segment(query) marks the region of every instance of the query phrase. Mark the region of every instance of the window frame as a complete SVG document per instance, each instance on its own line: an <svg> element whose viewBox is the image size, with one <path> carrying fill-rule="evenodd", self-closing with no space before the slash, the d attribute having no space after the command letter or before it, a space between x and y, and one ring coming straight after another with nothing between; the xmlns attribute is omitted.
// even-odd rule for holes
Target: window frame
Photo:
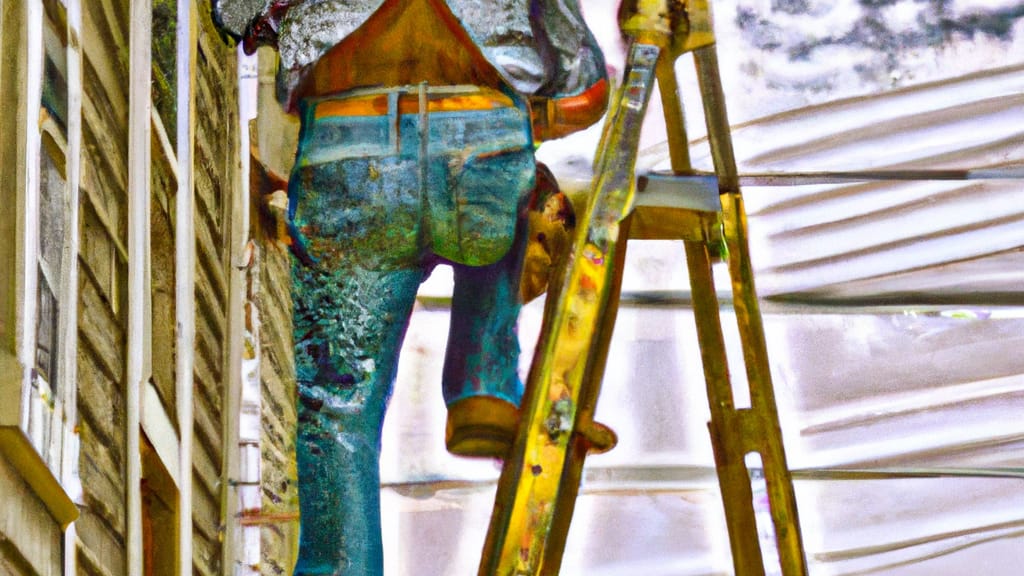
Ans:
<svg viewBox="0 0 1024 576"><path fill-rule="evenodd" d="M78 194L78 151L80 139L80 99L72 95L81 88L77 29L70 18L78 8L76 0L13 0L0 23L0 48L3 54L0 76L4 85L18 87L2 97L7 121L13 123L0 134L0 159L16 176L0 181L0 192L7 207L0 216L9 222L0 229L0 263L14 272L0 292L0 394L19 401L6 403L0 410L0 453L17 469L63 530L79 515L73 497L81 493L77 488L76 381ZM42 154L49 155L64 179L63 201L67 219L63 235L61 261L58 286L53 287L58 313L54 366L57 377L45 385L35 369L41 245L40 212ZM46 51L44 31L48 19L57 27L64 48L67 114L64 131L42 108ZM48 15L51 11L58 14L56 21ZM57 391L47 399L47 389Z"/></svg>

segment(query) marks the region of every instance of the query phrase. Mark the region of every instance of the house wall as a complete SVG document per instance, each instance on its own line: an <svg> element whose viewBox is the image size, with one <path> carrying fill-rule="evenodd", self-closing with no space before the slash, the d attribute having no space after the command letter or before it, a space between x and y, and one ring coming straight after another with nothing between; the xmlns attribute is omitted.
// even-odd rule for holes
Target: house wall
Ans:
<svg viewBox="0 0 1024 576"><path fill-rule="evenodd" d="M80 473L84 488L82 514L77 524L79 573L98 575L125 574L128 561L125 500L126 486L125 389L128 250L128 145L129 3L122 0L104 0L83 13L84 95L83 99L82 226L78 358L81 450ZM192 555L195 574L225 574L225 456L234 447L226 442L224 402L232 381L228 350L229 334L231 239L232 226L239 226L231 199L238 187L239 157L235 54L212 29L207 2L199 2L195 11L198 44L194 68L195 121L194 157L196 260L195 264L194 437L192 452ZM152 355L151 380L168 421L177 426L176 394L175 225L175 206L178 184L168 132L175 122L161 120L152 127L151 157L150 270L151 301L150 350Z"/></svg>
<svg viewBox="0 0 1024 576"><path fill-rule="evenodd" d="M291 331L290 254L270 243L262 245L258 270L259 286L254 298L260 314L259 336L260 340L261 412L261 454L262 516L270 520L261 526L261 562L265 574L289 574L297 552L298 528L298 494L295 452L295 430L296 422L294 362Z"/></svg>
<svg viewBox="0 0 1024 576"><path fill-rule="evenodd" d="M262 517L267 520L261 524L261 563L264 574L289 574L298 551L298 493L295 449L296 391L290 286L291 256L281 242L285 204L282 191L286 190L286 179L292 165L298 138L298 120L283 112L275 96L276 55L269 48L259 50L258 93L258 116L251 125L254 131L251 139L258 156L250 173L252 235L259 245L258 265L254 271L258 281L253 300L259 315L259 327L261 398L261 451Z"/></svg>
<svg viewBox="0 0 1024 576"><path fill-rule="evenodd" d="M261 244L254 259L243 258L248 235L239 122L236 53L211 25L209 0L192 0L192 112L168 119L166 94L151 114L148 172L148 246L132 246L131 178L147 172L128 169L146 155L130 148L131 110L145 94L129 94L131 71L140 69L140 53L131 47L132 0L69 1L74 10L81 6L81 26L69 42L81 58L81 86L68 86L69 93L81 95L81 143L66 153L81 159L78 175L77 334L72 356L76 389L77 474L82 491L65 477L48 480L72 510L71 495L80 515L63 539L64 518L28 479L32 475L0 449L0 573L56 575L68 572L96 576L137 573L143 562L161 559L153 574L233 574L244 545L238 537L239 419L240 362L261 351L260 508L256 523L262 541L256 569L269 574L289 574L297 547L297 496L293 433L295 417L288 283L289 255L278 246ZM0 372L5 390L16 394L21 386L14 334L24 271L17 268L17 250L3 248L0 259L17 272L0 285ZM192 228L180 226L178 208L182 175L175 146L175 124L193 122L190 180L194 188ZM6 177L0 209L0 236L14 246L23 230L22 179ZM177 248L179 230L195 234L194 285L185 311L177 289L185 275ZM25 67L12 58L23 55L26 35L11 33L0 40L3 82L25 75ZM27 152L14 135L26 133L24 121L4 119L3 160L23 174ZM142 349L141 418L129 404L129 352ZM195 319L189 387L182 388L182 325ZM21 29L22 7L41 0L13 0L0 13L2 29ZM20 110L32 104L18 91L5 91L0 100L5 108ZM169 519L182 514L181 505L188 505L192 530L183 538ZM129 330L129 308L143 302L144 329ZM142 267L146 279L143 293L130 293L129 273ZM191 391L191 441L181 419L190 417L180 403L188 398L182 390ZM141 500L144 520L132 522L129 502ZM180 458L191 459L191 482L180 479ZM192 556L189 566L167 561L181 549ZM246 332L258 338L258 345L245 350ZM141 420L141 443L128 425ZM142 540L142 558L131 545ZM149 263L128 259L140 252ZM16 425L3 434L21 434Z"/></svg>
<svg viewBox="0 0 1024 576"><path fill-rule="evenodd" d="M43 504L29 487L14 467L5 459L0 456L0 523L0 574L54 576L60 575L61 533L59 525L53 520Z"/></svg>
<svg viewBox="0 0 1024 576"><path fill-rule="evenodd" d="M210 12L204 1L199 11L199 40L195 85L196 133L194 154L196 255L195 316L196 328L195 369L193 476L193 557L199 572L214 574L224 573L221 529L230 519L222 518L223 502L229 493L222 478L227 450L237 450L236 431L226 430L225 423L237 422L237 418L230 418L225 410L225 391L239 376L229 374L229 340L242 338L244 334L231 332L229 309L233 306L241 306L240 295L230 295L234 228L241 225L237 215L232 213L232 194L238 194L240 171L237 89L233 79L237 77L236 56L219 38L208 16Z"/></svg>
<svg viewBox="0 0 1024 576"><path fill-rule="evenodd" d="M79 573L101 576L122 574L126 572L125 527L126 460L124 391L127 312L127 189L128 99L127 2L113 0L102 2L102 9L84 10L82 23L83 73L81 215L79 266L78 425L81 441L79 471L84 489L80 517L76 524L78 537L77 556Z"/></svg>

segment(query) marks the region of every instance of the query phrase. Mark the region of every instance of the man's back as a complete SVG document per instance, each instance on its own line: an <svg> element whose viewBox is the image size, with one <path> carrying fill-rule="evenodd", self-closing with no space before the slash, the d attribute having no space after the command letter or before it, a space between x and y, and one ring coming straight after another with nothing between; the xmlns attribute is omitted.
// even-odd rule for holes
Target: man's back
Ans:
<svg viewBox="0 0 1024 576"><path fill-rule="evenodd" d="M307 77L313 67L339 44L349 44L351 48L339 48L349 57L360 51L359 62L369 55L391 66L393 72L372 71L366 73L390 82L408 61L410 53L420 49L418 43L394 42L395 34L403 33L399 27L389 33L384 25L374 25L378 11L397 13L408 9L419 10L430 4L437 18L448 18L442 12L454 16L447 30L461 29L501 80L521 95L560 98L579 95L605 79L604 61L599 48L584 22L577 1L553 0L430 0L424 3L403 0L213 0L215 17L222 29L239 39L251 32L253 24L273 13L273 40L280 52L279 98L291 110L309 81ZM439 78L481 73L481 62L474 61L467 67L462 55L451 60L451 49L442 49L443 41L433 42L422 25L419 40L433 44L414 56L436 52L442 57L433 63L419 63L434 66L428 73ZM390 43L379 42L373 52L346 40L351 36L362 34L368 23L374 28L373 34L366 34L360 42L372 43L386 32ZM358 79L358 85L381 83ZM484 74L485 86L494 82ZM598 107L604 109L603 97ZM368 63L359 67L376 67ZM351 81L338 82L349 86Z"/></svg>
<svg viewBox="0 0 1024 576"><path fill-rule="evenodd" d="M379 8L359 27L319 58L297 89L299 97L321 96L363 87L383 87L410 86L424 82L434 86L470 85L485 88L499 89L507 85L493 65L487 60L442 0L385 0Z"/></svg>

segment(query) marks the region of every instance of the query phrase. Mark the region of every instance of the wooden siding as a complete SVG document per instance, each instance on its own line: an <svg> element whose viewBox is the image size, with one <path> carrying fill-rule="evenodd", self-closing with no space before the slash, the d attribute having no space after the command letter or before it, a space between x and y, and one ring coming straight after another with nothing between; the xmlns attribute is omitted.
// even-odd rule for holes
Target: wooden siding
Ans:
<svg viewBox="0 0 1024 576"><path fill-rule="evenodd" d="M98 576L114 576L126 573L125 448L124 386L126 358L128 92L128 0L100 0L83 11L83 126L81 196L82 225L79 261L79 399L81 444L80 472L84 488L82 516L78 524L78 572ZM199 2L200 53L197 60L195 169L197 250L195 296L196 319L195 410L193 468L193 571L200 574L223 574L223 472L225 450L223 434L223 397L230 380L227 373L230 245L232 170L238 170L237 99L234 81L235 61L234 51L220 40L208 18L208 2ZM173 154L161 130L166 121L154 119L151 192L152 379L169 420L177 426L175 390L175 198L177 191Z"/></svg>
<svg viewBox="0 0 1024 576"><path fill-rule="evenodd" d="M222 477L226 450L237 450L237 446L226 446L224 405L225 391L233 380L227 360L229 352L228 339L242 336L228 333L229 306L241 304L230 299L228 278L231 262L231 227L236 218L231 213L231 196L239 167L237 93L235 81L237 65L234 51L222 42L207 15L211 12L206 2L200 2L199 45L195 78L196 116L194 163L197 250L195 296L196 346L194 374L195 382L194 413L193 558L196 572L206 574L227 573L231 567L224 566L223 527L230 520L222 517L224 507L221 500L229 494Z"/></svg>
<svg viewBox="0 0 1024 576"><path fill-rule="evenodd" d="M260 312L261 382L262 412L261 455L262 515L275 521L264 523L261 532L261 564L264 574L283 575L290 574L292 561L297 553L298 525L298 495L294 432L296 421L294 365L291 327L290 268L290 254L275 245L268 245L260 252L259 289L256 294L256 303Z"/></svg>
<svg viewBox="0 0 1024 576"><path fill-rule="evenodd" d="M125 574L125 417L124 394L127 249L127 109L127 2L104 0L95 9L83 10L83 76L81 208L83 219L79 260L79 295L78 400L81 443L79 469L84 491L81 516L77 524L79 573L101 576Z"/></svg>
<svg viewBox="0 0 1024 576"><path fill-rule="evenodd" d="M74 494L82 512L76 524L73 557L78 573L96 576L120 576L136 569L129 564L130 520L126 496L140 494L125 468L137 455L130 454L128 434L132 415L126 397L128 354L128 260L129 248L129 99L148 97L144 94L129 95L130 27L132 0L96 0L82 3L81 34L71 43L81 48L81 144L68 152L80 159L79 232L77 262L77 335L75 347L81 495ZM240 179L239 130L235 50L224 43L211 24L209 0L199 0L193 14L199 20L195 76L195 188L196 274L193 303L196 313L194 384L194 449L191 454L193 483L192 514L193 563L184 573L223 574L231 571L224 561L225 498L229 495L225 474L228 453L239 448L231 442L230 426L238 424L225 413L226 391L238 383L229 359L229 341L243 337L229 331L230 308L242 305L231 293L232 241L240 215L233 212ZM152 116L149 281L151 297L147 354L151 352L151 379L168 422L177 427L177 306L176 213L178 182L176 154L163 127L189 121L185 118L163 118ZM53 520L10 462L0 457L0 573L57 575L63 562L60 523ZM0 236L7 238L15 235L17 215L4 208L18 205L5 195L0 211ZM0 44L5 59L27 39L8 35ZM0 317L0 337L7 348L13 314ZM176 456L172 440L163 438L167 451L159 453L171 469ZM4 160L24 164L25 149L8 155L6 146ZM0 300L12 299L13 281L0 292ZM4 65L4 73L25 74L20 68ZM13 102L18 99L9 94L2 101ZM11 13L5 4L5 26Z"/></svg>
<svg viewBox="0 0 1024 576"><path fill-rule="evenodd" d="M43 504L15 470L4 458L0 458L0 574L17 575L59 576L53 569L60 566L60 531L57 523L53 521Z"/></svg>

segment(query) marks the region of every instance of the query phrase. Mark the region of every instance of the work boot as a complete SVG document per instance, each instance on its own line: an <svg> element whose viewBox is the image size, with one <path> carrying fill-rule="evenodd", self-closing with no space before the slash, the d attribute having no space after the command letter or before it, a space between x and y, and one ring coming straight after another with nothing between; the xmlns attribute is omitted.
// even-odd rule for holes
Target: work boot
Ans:
<svg viewBox="0 0 1024 576"><path fill-rule="evenodd" d="M513 444L517 430L519 418L519 412L516 406L509 402L498 398L487 396L470 396L459 400L448 407L446 430L446 447L451 454L471 457L504 458Z"/></svg>

